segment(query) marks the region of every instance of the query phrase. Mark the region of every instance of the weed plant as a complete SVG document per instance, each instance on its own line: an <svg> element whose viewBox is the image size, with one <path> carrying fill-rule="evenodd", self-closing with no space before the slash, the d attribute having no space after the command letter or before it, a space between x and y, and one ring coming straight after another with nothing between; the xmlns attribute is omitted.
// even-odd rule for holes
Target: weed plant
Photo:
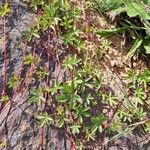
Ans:
<svg viewBox="0 0 150 150"><path fill-rule="evenodd" d="M129 60L140 48L140 52L144 54L150 54L149 37L150 37L149 32L150 34L150 26L149 19L150 21L149 5L149 1L139 0L107 0L105 1L101 0L97 0L97 2L99 6L98 8L100 12L104 14L104 13L109 12L110 16L117 19L118 25L119 27L106 30L101 30L97 31L97 34L103 36L110 36L114 34L126 33L131 35L129 36L133 39L133 43L134 43L131 47L128 53L125 58L125 62L128 58Z"/></svg>
<svg viewBox="0 0 150 150"><path fill-rule="evenodd" d="M82 20L83 10L81 9L76 1L58 0L49 1L45 0L32 0L28 2L29 6L38 14L36 22L29 30L24 32L23 35L28 41L34 50L23 58L23 63L22 70L25 68L26 77L14 73L7 83L8 89L21 92L22 88L26 86L29 92L28 103L36 106L38 113L36 117L42 127L48 125L57 126L55 127L64 129L75 145L76 149L81 149L88 148L92 142L92 147L102 147L107 134L109 138L105 145L109 144L128 133L132 132L138 128L143 129L143 126L146 133L150 132L150 121L148 117L150 100L149 94L150 71L146 69L142 72L138 74L135 70L130 69L124 79L129 82L128 91L125 98L121 100L110 90L106 90L109 88L104 79L103 73L99 68L99 61L110 48L111 50L111 44L107 39L103 39L99 46L95 51L91 53L86 46L87 43L83 39L84 32L79 27ZM92 34L97 34L101 36L109 36L116 33L131 31L135 33L133 38L135 42L126 57L126 59L131 58L140 46L144 46L146 55L150 53L149 48L149 14L145 8L146 2L124 0L120 1L116 0L98 1L91 1L87 0L85 5L88 6L86 11L90 8L97 9L97 5L101 12L108 11L115 12L117 16L125 13L126 18L121 23L121 27L113 29L101 31L100 29L96 29L92 30ZM61 68L63 79L56 78L52 80L51 76L52 70L50 64L52 59ZM2 18L8 11L8 6L6 3L0 12ZM1 98L6 103L11 95L5 91ZM132 19L138 17L140 20L142 26L138 26ZM144 29L146 34L144 35L138 32ZM101 141L98 145L96 141Z"/></svg>

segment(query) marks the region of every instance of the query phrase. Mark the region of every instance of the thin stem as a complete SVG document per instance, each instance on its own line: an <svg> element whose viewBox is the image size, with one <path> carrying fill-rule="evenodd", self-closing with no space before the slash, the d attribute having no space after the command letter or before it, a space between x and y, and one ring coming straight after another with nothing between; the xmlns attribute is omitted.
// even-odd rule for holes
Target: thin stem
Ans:
<svg viewBox="0 0 150 150"><path fill-rule="evenodd" d="M4 52L4 60L3 65L4 69L2 70L4 70L3 74L4 80L3 93L4 93L6 85L6 79L7 81L6 76L6 55L7 51L6 46L6 19L4 15L4 32L3 36L4 40L4 48L3 46Z"/></svg>

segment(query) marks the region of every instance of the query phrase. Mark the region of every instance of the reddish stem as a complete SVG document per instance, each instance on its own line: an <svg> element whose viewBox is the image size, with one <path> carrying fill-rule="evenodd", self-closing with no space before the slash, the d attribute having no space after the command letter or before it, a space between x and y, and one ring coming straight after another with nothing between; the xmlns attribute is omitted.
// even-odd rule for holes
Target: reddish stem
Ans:
<svg viewBox="0 0 150 150"><path fill-rule="evenodd" d="M40 129L40 143L39 150L43 150L43 146L44 136L44 130L42 126Z"/></svg>
<svg viewBox="0 0 150 150"><path fill-rule="evenodd" d="M6 50L7 52L6 47L6 19L4 16L4 32L3 36L4 40L4 48L3 46L4 50L4 63L3 61L4 65L4 73L3 71L4 81L3 92L4 94L6 83L6 52L7 54Z"/></svg>

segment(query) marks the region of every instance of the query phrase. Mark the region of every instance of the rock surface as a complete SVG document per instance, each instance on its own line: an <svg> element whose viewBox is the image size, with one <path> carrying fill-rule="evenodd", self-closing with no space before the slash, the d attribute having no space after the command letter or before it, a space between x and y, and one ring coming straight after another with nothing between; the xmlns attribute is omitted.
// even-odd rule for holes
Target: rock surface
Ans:
<svg viewBox="0 0 150 150"><path fill-rule="evenodd" d="M30 106L26 101L28 95L28 91L22 91L24 92L14 96L13 99L14 103L12 104L8 103L0 112L0 145L2 142L6 146L8 150L33 150L40 149L40 137L41 129L34 117L36 110L34 106ZM36 15L32 12L26 4L19 0L12 0L8 2L11 8L11 12L6 19L6 28L7 48L6 46L7 54L7 79L9 79L13 72L18 72L21 68L21 61L24 53L30 50L32 48L21 41L21 36L22 32L27 30L32 25L35 20ZM52 129L49 127L45 127L43 133L44 138L43 145L43 149L49 149L53 150L57 149L61 150L70 149L69 144L62 135L62 132L57 129ZM3 71L4 45L1 41L0 46L0 89L4 86L2 84L3 82ZM0 37L3 37L4 24L4 20L2 18L0 21ZM0 6L4 3L0 2ZM1 150L6 148L0 148ZM68 143L67 145L66 147L66 143ZM60 135L61 132L61 137Z"/></svg>

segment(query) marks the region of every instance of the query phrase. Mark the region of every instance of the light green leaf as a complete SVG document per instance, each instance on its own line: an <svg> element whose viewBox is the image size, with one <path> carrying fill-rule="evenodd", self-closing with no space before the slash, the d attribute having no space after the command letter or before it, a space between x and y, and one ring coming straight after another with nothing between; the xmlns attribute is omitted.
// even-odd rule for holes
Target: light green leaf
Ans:
<svg viewBox="0 0 150 150"><path fill-rule="evenodd" d="M73 134L75 134L78 133L76 134L80 133L80 132L79 128L80 130L81 126L75 123L69 127L71 128Z"/></svg>
<svg viewBox="0 0 150 150"><path fill-rule="evenodd" d="M73 98L76 102L76 100L81 103L83 102L82 98L78 95L74 95Z"/></svg>
<svg viewBox="0 0 150 150"><path fill-rule="evenodd" d="M41 127L42 126L46 125L53 121L52 117L50 115L49 116L47 112L43 112L45 113L42 113L38 116L37 117L41 123Z"/></svg>
<svg viewBox="0 0 150 150"><path fill-rule="evenodd" d="M40 38L39 34L35 33L33 33L33 36L37 38Z"/></svg>
<svg viewBox="0 0 150 150"><path fill-rule="evenodd" d="M138 15L139 16L144 20L149 20L150 18L150 14L147 12L146 12L145 8L141 3L129 0L124 0L125 8L127 13L130 17L134 17Z"/></svg>
<svg viewBox="0 0 150 150"><path fill-rule="evenodd" d="M126 61L132 57L137 50L141 45L143 40L142 39L141 37L138 37L133 45L126 56L125 55L124 61Z"/></svg>
<svg viewBox="0 0 150 150"><path fill-rule="evenodd" d="M10 8L8 7L8 3L5 3L3 7L0 8L0 17L4 17L6 14L10 12Z"/></svg>

